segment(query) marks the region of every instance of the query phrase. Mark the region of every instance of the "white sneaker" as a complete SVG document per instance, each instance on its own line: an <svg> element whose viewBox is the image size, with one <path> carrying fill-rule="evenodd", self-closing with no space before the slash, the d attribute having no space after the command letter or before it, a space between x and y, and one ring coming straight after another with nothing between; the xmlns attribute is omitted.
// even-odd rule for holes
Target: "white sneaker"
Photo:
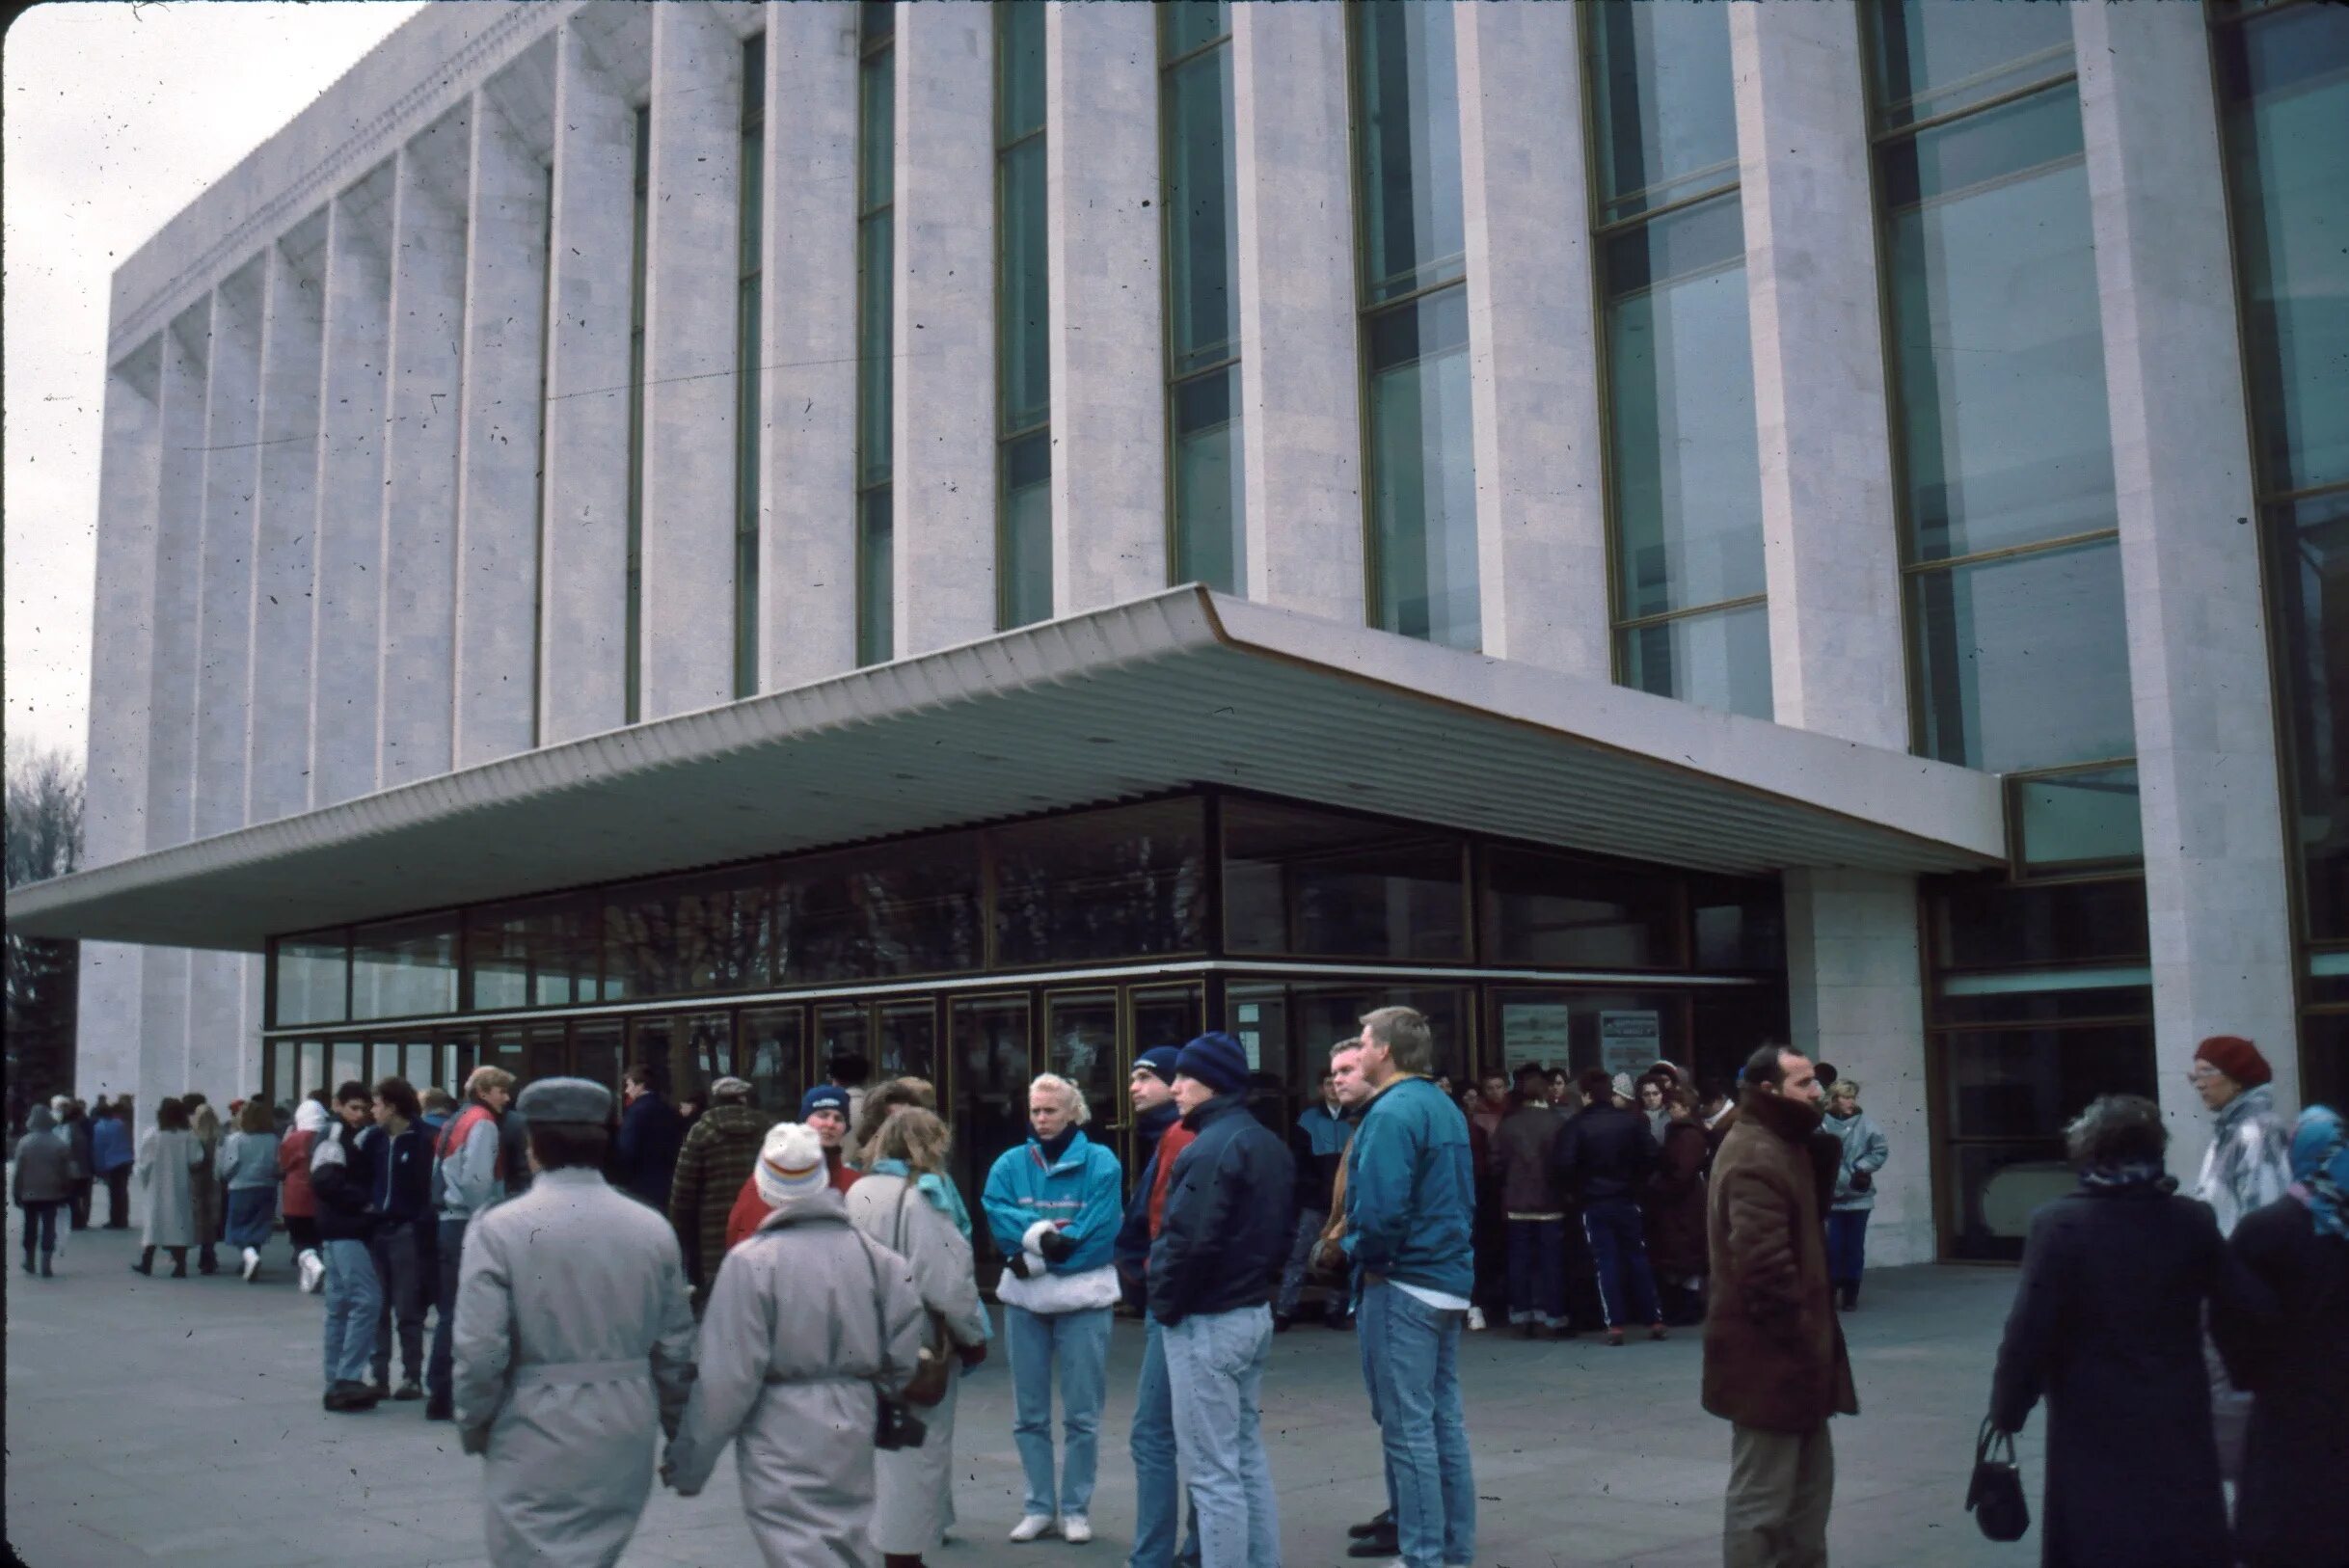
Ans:
<svg viewBox="0 0 2349 1568"><path fill-rule="evenodd" d="M1484 1332L1487 1328L1487 1321L1480 1307L1472 1306L1469 1311L1466 1327L1472 1332Z"/></svg>
<svg viewBox="0 0 2349 1568"><path fill-rule="evenodd" d="M315 1294L322 1288L325 1267L322 1259L315 1250L305 1249L298 1257L299 1288L305 1293Z"/></svg>
<svg viewBox="0 0 2349 1568"><path fill-rule="evenodd" d="M242 1277L248 1284L254 1280L261 1263L260 1254L255 1248L245 1247L242 1251Z"/></svg>
<svg viewBox="0 0 2349 1568"><path fill-rule="evenodd" d="M1010 1532L1009 1539L1015 1543L1025 1543L1034 1541L1052 1531L1055 1522L1051 1516L1032 1513L1023 1516Z"/></svg>
<svg viewBox="0 0 2349 1568"><path fill-rule="evenodd" d="M1087 1515L1064 1515L1060 1522L1060 1529L1065 1540L1070 1544L1086 1544L1092 1540L1094 1533Z"/></svg>

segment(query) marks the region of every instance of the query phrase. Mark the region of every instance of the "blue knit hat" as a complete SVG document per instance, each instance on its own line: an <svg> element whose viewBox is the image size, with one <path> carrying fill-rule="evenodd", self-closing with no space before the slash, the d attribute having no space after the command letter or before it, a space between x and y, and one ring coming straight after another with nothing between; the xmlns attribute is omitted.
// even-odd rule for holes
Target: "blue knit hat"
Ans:
<svg viewBox="0 0 2349 1568"><path fill-rule="evenodd" d="M1218 1031L1200 1036L1182 1047L1175 1070L1205 1085L1219 1094L1242 1092L1247 1086L1250 1068L1245 1048L1231 1034Z"/></svg>
<svg viewBox="0 0 2349 1568"><path fill-rule="evenodd" d="M798 1118L803 1124L815 1111L826 1109L834 1110L845 1119L850 1118L851 1101L848 1090L826 1083L808 1090L803 1095L799 1104Z"/></svg>
<svg viewBox="0 0 2349 1568"><path fill-rule="evenodd" d="M1163 1045L1140 1053L1135 1060L1135 1071L1147 1070L1171 1085L1177 1072L1182 1047L1172 1045Z"/></svg>

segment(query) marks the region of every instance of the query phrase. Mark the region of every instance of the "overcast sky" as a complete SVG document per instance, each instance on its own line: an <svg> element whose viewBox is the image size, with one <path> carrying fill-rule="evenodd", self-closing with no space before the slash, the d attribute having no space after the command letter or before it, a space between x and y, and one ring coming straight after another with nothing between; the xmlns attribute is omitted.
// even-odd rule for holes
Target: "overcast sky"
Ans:
<svg viewBox="0 0 2349 1568"><path fill-rule="evenodd" d="M0 47L0 167L4 167L5 283L5 726L9 739L81 752L85 743L107 312L111 273L168 219L316 97L367 50L420 7L413 0L305 4L86 0L40 5L18 15Z"/></svg>

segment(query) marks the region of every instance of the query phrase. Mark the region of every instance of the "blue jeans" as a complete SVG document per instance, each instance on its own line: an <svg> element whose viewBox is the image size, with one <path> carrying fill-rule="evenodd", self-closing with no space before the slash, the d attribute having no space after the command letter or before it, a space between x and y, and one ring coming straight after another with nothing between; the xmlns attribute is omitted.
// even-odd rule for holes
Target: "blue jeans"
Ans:
<svg viewBox="0 0 2349 1568"><path fill-rule="evenodd" d="M1173 1391L1175 1437L1197 1513L1202 1568L1280 1568L1280 1541L1276 1503L1260 1430L1260 1390L1272 1335L1270 1309L1261 1306L1219 1313L1192 1315L1163 1330L1164 1355Z"/></svg>
<svg viewBox="0 0 2349 1568"><path fill-rule="evenodd" d="M437 1221L432 1303L437 1313L426 1364L425 1387L433 1401L447 1401L453 1397L453 1323L462 1248L469 1219L444 1216Z"/></svg>
<svg viewBox="0 0 2349 1568"><path fill-rule="evenodd" d="M1135 1541L1128 1568L1199 1568L1200 1548L1196 1507L1190 1509L1187 1538L1177 1553L1178 1507L1182 1497L1173 1398L1162 1328L1155 1318L1146 1316L1144 1351L1130 1437L1137 1485Z"/></svg>
<svg viewBox="0 0 2349 1568"><path fill-rule="evenodd" d="M1596 1265L1606 1326L1616 1329L1630 1322L1645 1326L1662 1321L1652 1270L1645 1249L1643 1217L1635 1201L1627 1197L1593 1199L1583 1204L1583 1223Z"/></svg>
<svg viewBox="0 0 2349 1568"><path fill-rule="evenodd" d="M1839 1285L1858 1284L1864 1271L1865 1234L1872 1208L1831 1210L1827 1218L1826 1242L1828 1272L1831 1283Z"/></svg>
<svg viewBox="0 0 2349 1568"><path fill-rule="evenodd" d="M1364 1284L1358 1310L1358 1328L1375 1419L1379 1424L1402 1560L1412 1568L1473 1563L1475 1498L1457 1366L1465 1311L1433 1307L1383 1281Z"/></svg>
<svg viewBox="0 0 2349 1568"><path fill-rule="evenodd" d="M376 1320L382 1305L382 1291L366 1241L352 1239L322 1241L320 1250L325 1266L324 1375L329 1386L338 1382L366 1382L376 1335Z"/></svg>
<svg viewBox="0 0 2349 1568"><path fill-rule="evenodd" d="M1512 1218L1507 1221L1508 1289L1509 1318L1513 1324L1535 1323L1555 1329L1565 1323L1565 1235L1563 1220L1524 1220Z"/></svg>
<svg viewBox="0 0 2349 1568"><path fill-rule="evenodd" d="M1087 1515L1094 1485L1097 1456L1097 1429L1105 1396L1106 1362L1113 1312L1108 1307L1053 1314L1041 1314L1006 1305L1006 1336L1014 1393L1014 1436L1026 1480L1025 1513L1049 1516ZM1058 1505L1055 1501L1055 1462L1051 1418L1053 1380L1057 1361L1061 1391L1063 1446Z"/></svg>

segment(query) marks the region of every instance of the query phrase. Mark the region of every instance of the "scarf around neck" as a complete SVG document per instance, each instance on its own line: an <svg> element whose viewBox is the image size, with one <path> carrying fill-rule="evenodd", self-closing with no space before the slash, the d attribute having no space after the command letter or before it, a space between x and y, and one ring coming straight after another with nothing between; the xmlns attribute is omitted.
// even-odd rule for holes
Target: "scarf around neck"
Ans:
<svg viewBox="0 0 2349 1568"><path fill-rule="evenodd" d="M2158 1159L2101 1163L2083 1167L2080 1174L2083 1186L2093 1190L2115 1192L2140 1190L2174 1191L2177 1184Z"/></svg>
<svg viewBox="0 0 2349 1568"><path fill-rule="evenodd" d="M2325 1106L2311 1106L2300 1118L2290 1146L2291 1182L2290 1195L2308 1208L2318 1234L2349 1239L2349 1210L2344 1210L2343 1188L2349 1185L2349 1135L2339 1115Z"/></svg>
<svg viewBox="0 0 2349 1568"><path fill-rule="evenodd" d="M893 1176L912 1181L916 1189L941 1213L954 1222L966 1240L971 1238L973 1230L972 1222L962 1199L953 1182L939 1173L928 1172L915 1176L905 1161L894 1157L878 1159L868 1167L868 1174Z"/></svg>

